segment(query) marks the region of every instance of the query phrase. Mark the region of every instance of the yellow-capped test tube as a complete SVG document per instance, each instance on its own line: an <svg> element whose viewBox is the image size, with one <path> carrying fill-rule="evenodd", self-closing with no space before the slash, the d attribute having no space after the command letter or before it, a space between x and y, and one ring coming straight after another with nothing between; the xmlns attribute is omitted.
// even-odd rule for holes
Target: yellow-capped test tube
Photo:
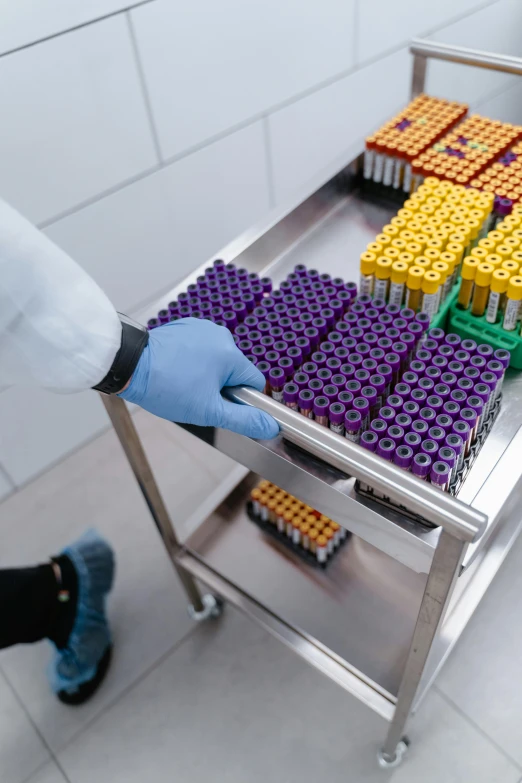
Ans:
<svg viewBox="0 0 522 783"><path fill-rule="evenodd" d="M480 262L476 270L471 310L472 315L481 316L484 314L489 297L492 275L495 270L494 266L484 262Z"/></svg>
<svg viewBox="0 0 522 783"><path fill-rule="evenodd" d="M387 301L387 298L392 266L392 260L386 256L377 257L375 269L374 294L374 299L382 299ZM393 248L389 248L390 252Z"/></svg>
<svg viewBox="0 0 522 783"><path fill-rule="evenodd" d="M398 260L392 264L390 278L389 301L390 304L394 304L400 307L403 304L405 284L407 279L409 266L405 261ZM403 252L401 255L405 255Z"/></svg>
<svg viewBox="0 0 522 783"><path fill-rule="evenodd" d="M427 313L431 321L437 312L438 304L440 300L440 293L441 277L439 273L433 270L428 270L422 278L421 288L423 295L421 308L423 312Z"/></svg>
<svg viewBox="0 0 522 783"><path fill-rule="evenodd" d="M408 275L406 283L406 306L416 312L419 310L421 304L422 294L421 287L425 271L421 266L414 265L408 269Z"/></svg>
<svg viewBox="0 0 522 783"><path fill-rule="evenodd" d="M510 278L509 271L502 269L495 269L492 274L491 278L490 289L486 314L486 321L491 324L496 323L499 312L502 312L505 302L506 294Z"/></svg>
<svg viewBox="0 0 522 783"><path fill-rule="evenodd" d="M522 298L522 277L517 275L511 278L508 285L505 312L504 311L503 328L507 331L512 331L516 329L519 317Z"/></svg>
<svg viewBox="0 0 522 783"><path fill-rule="evenodd" d="M374 285L376 261L377 257L374 253L367 251L360 255L360 271L359 290L361 295L370 295L373 293Z"/></svg>
<svg viewBox="0 0 522 783"><path fill-rule="evenodd" d="M459 291L457 306L461 309L466 310L469 308L473 291L474 282L479 261L478 259L467 255L462 262L461 275L461 283Z"/></svg>

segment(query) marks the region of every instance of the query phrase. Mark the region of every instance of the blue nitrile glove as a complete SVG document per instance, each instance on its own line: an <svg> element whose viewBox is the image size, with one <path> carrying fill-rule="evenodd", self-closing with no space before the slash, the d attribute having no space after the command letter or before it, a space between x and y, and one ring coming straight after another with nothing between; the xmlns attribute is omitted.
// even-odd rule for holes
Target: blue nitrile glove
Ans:
<svg viewBox="0 0 522 783"><path fill-rule="evenodd" d="M262 391L265 385L265 378L236 346L230 331L207 320L185 318L151 330L148 344L144 350L128 387L119 396L164 419L184 423L225 428L258 439L274 438L280 432L277 422L268 414L258 409L224 400L219 391L225 386L248 385Z"/></svg>

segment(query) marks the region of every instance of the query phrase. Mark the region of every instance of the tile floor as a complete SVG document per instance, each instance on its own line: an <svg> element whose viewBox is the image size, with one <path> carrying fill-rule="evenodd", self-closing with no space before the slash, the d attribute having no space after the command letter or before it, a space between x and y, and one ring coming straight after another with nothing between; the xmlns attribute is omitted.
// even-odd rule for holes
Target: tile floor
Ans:
<svg viewBox="0 0 522 783"><path fill-rule="evenodd" d="M48 693L43 672L49 655L46 644L3 651L0 655L0 783L183 783L267 783L315 783L320 778L332 783L519 783L522 779L522 677L518 676L522 654L522 626L519 620L522 583L522 539L514 548L434 688L408 731L413 744L407 761L394 772L379 771L374 756L386 727L382 720L229 607L219 623L194 627L186 616L186 602L112 431L106 433L0 505L1 566L35 561L55 551L89 525L94 525L114 543L118 558L118 577L110 608L116 642L114 666L106 684L90 705L74 710L62 706ZM187 434L140 412L134 416L149 451L168 506L179 525L188 520L195 503L212 493L234 464Z"/></svg>

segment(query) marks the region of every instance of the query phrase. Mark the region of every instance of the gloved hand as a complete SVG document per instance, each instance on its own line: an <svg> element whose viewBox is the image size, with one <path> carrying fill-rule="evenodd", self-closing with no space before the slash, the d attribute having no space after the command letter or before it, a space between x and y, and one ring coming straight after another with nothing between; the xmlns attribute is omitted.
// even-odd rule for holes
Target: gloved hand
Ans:
<svg viewBox="0 0 522 783"><path fill-rule="evenodd" d="M280 432L277 422L268 414L258 409L224 400L219 391L225 386L248 385L262 391L265 385L264 377L236 346L230 331L207 320L185 318L151 330L148 344L143 352L129 385L119 396L162 418L172 421L225 428L258 439L274 438Z"/></svg>

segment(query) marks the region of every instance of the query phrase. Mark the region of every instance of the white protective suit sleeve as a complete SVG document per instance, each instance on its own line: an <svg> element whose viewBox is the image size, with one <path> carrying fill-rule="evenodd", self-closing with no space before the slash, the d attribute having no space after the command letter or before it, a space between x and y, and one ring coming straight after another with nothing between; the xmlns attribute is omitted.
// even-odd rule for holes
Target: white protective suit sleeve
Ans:
<svg viewBox="0 0 522 783"><path fill-rule="evenodd" d="M9 205L0 200L0 387L20 384L45 387L59 392L72 392L90 388L99 382L107 373L120 346L121 338L121 325L114 307L98 285L65 253Z"/></svg>

